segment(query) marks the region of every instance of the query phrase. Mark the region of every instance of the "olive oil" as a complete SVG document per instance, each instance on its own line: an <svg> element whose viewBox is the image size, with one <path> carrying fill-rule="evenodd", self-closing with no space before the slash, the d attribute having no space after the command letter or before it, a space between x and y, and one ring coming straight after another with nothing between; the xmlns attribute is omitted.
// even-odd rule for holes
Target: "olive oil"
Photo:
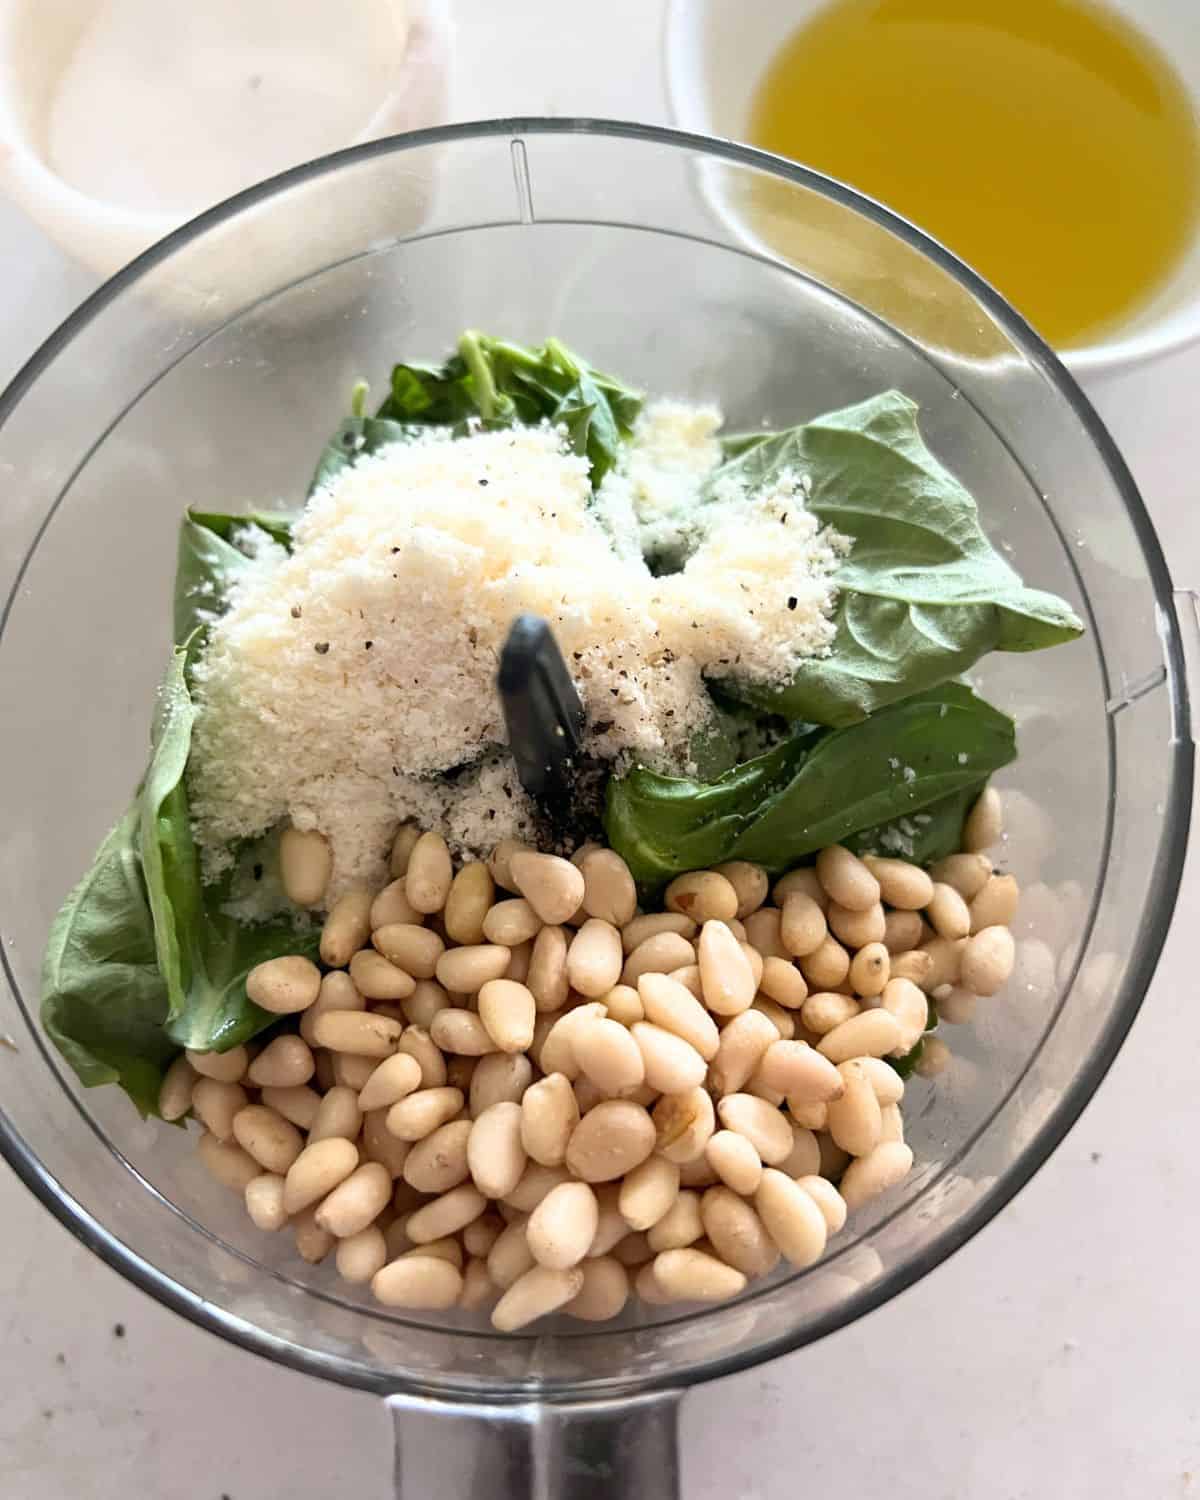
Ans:
<svg viewBox="0 0 1200 1500"><path fill-rule="evenodd" d="M1054 345L1078 348L1112 333L1150 302L1182 260L1200 222L1200 132L1188 94L1166 58L1133 26L1108 9L1079 0L834 0L790 37L765 75L754 101L750 134L754 143L832 175L877 198L945 243L999 289ZM786 255L786 220L768 211L765 202L759 229Z"/></svg>

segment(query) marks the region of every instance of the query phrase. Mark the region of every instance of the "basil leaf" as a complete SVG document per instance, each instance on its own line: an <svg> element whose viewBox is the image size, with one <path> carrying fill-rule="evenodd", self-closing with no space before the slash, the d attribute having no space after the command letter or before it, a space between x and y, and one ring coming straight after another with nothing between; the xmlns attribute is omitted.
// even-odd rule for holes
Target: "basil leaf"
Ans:
<svg viewBox="0 0 1200 1500"><path fill-rule="evenodd" d="M247 555L237 543L249 530L261 529L283 546L290 548L293 517L268 513L251 513L243 516L187 511L180 529L174 590L174 642L179 645L199 630L205 629L223 610L228 589L249 561Z"/></svg>
<svg viewBox="0 0 1200 1500"><path fill-rule="evenodd" d="M972 805L986 784L985 778L915 812L857 832L844 841L856 853L871 853L902 858L924 866L961 849L963 828Z"/></svg>
<svg viewBox="0 0 1200 1500"><path fill-rule="evenodd" d="M162 1076L178 1049L162 1030L167 1010L166 986L158 969L153 921L142 878L138 849L138 810L135 803L101 845L89 870L65 901L52 926L42 966L41 1020L45 1030L86 1088L119 1083L143 1116L155 1114Z"/></svg>
<svg viewBox="0 0 1200 1500"><path fill-rule="evenodd" d="M1016 756L1013 721L959 684L947 684L879 711L864 723L837 730L806 730L708 785L639 769L609 781L605 821L608 839L643 886L652 890L678 873L735 858L750 859L778 872L824 846L978 787L981 780Z"/></svg>
<svg viewBox="0 0 1200 1500"><path fill-rule="evenodd" d="M715 470L705 486L709 497L732 478L752 492L788 471L812 484L805 504L813 514L854 542L838 573L837 635L830 655L803 662L788 687L774 690L729 683L743 699L788 717L840 726L860 720L884 705L958 676L989 650L1030 651L1072 640L1083 626L1065 601L1026 586L986 539L971 494L930 454L919 433L914 402L891 390L862 403L751 444Z"/></svg>

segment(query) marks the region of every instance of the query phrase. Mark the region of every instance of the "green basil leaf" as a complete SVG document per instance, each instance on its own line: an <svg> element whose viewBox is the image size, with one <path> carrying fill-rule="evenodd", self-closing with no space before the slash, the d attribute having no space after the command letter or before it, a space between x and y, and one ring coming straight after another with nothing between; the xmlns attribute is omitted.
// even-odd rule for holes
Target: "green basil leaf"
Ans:
<svg viewBox="0 0 1200 1500"><path fill-rule="evenodd" d="M256 513L237 515L188 511L180 527L174 590L174 641L178 646L199 630L204 629L223 611L227 590L247 564L247 555L237 543L248 530L261 529L283 546L290 548L293 518L282 514Z"/></svg>
<svg viewBox="0 0 1200 1500"><path fill-rule="evenodd" d="M323 449L309 487L309 495L365 455L372 454L393 443L410 441L425 429L419 423L353 415L346 418Z"/></svg>
<svg viewBox="0 0 1200 1500"><path fill-rule="evenodd" d="M981 780L915 812L857 832L844 841L856 854L871 853L900 858L925 866L962 848L963 827L972 805L986 784L986 780Z"/></svg>
<svg viewBox="0 0 1200 1500"><path fill-rule="evenodd" d="M915 403L891 390L858 405L749 444L710 476L706 493L733 477L752 490L788 471L811 482L806 508L854 542L838 573L837 634L830 655L803 663L788 686L777 690L728 685L748 701L784 716L840 726L860 720L881 707L959 675L989 650L1030 651L1069 641L1080 634L1083 626L1065 601L1026 586L986 539L971 494L933 457L918 433Z"/></svg>
<svg viewBox="0 0 1200 1500"><path fill-rule="evenodd" d="M608 782L606 836L642 885L652 890L678 873L735 858L752 860L778 872L821 848L978 787L983 779L1016 756L1013 721L959 684L947 684L879 711L866 722L836 730L805 730L765 754L737 767L712 784L664 776L641 768Z"/></svg>
<svg viewBox="0 0 1200 1500"><path fill-rule="evenodd" d="M158 967L153 922L142 878L138 849L138 810L135 803L101 845L89 870L65 901L51 928L42 966L41 1020L45 1030L86 1088L119 1083L143 1116L155 1114L162 1076L179 1049L163 1030L167 1009L166 987Z"/></svg>

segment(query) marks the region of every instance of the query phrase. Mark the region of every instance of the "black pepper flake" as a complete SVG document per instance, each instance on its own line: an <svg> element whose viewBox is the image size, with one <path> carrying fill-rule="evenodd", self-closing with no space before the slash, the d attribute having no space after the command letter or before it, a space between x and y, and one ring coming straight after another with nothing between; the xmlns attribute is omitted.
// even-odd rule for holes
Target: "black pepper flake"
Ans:
<svg viewBox="0 0 1200 1500"><path fill-rule="evenodd" d="M401 550L401 548L397 546L393 546L391 549L392 556L398 554Z"/></svg>
<svg viewBox="0 0 1200 1500"><path fill-rule="evenodd" d="M320 655L324 655L328 653L330 649L330 643L327 641L314 644L314 651Z"/></svg>
<svg viewBox="0 0 1200 1500"><path fill-rule="evenodd" d="M798 598L795 596L789 596L787 602L787 607L789 611L793 611L797 608L798 602Z"/></svg>
<svg viewBox="0 0 1200 1500"><path fill-rule="evenodd" d="M368 640L364 642L364 649L368 650L372 649L374 644L373 640Z"/></svg>
<svg viewBox="0 0 1200 1500"><path fill-rule="evenodd" d="M513 796L512 789L506 785L502 789L505 796L511 800Z"/></svg>
<svg viewBox="0 0 1200 1500"><path fill-rule="evenodd" d="M301 619L302 611L300 604L295 604L291 606L290 612L292 619Z"/></svg>
<svg viewBox="0 0 1200 1500"><path fill-rule="evenodd" d="M784 512L780 519L782 524L786 525L788 518L789 512Z"/></svg>
<svg viewBox="0 0 1200 1500"><path fill-rule="evenodd" d="M393 764L392 769L392 775L399 777L401 773L399 767Z"/></svg>
<svg viewBox="0 0 1200 1500"><path fill-rule="evenodd" d="M478 484L481 486L486 487L490 481L485 477L483 477L478 480Z"/></svg>
<svg viewBox="0 0 1200 1500"><path fill-rule="evenodd" d="M609 689L611 696L618 697L618 689L614 687Z"/></svg>
<svg viewBox="0 0 1200 1500"><path fill-rule="evenodd" d="M264 873L264 866L260 863L256 863L253 867L253 878L256 882L262 880Z"/></svg>
<svg viewBox="0 0 1200 1500"><path fill-rule="evenodd" d="M125 1324L118 1322L113 1326L113 1336L122 1340L126 1334Z"/></svg>

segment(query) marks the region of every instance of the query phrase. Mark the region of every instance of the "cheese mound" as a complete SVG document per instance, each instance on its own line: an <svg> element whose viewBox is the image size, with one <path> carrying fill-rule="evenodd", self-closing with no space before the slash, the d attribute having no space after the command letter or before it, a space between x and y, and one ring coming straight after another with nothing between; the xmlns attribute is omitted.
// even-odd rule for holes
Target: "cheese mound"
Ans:
<svg viewBox="0 0 1200 1500"><path fill-rule="evenodd" d="M729 675L782 683L802 658L824 651L832 638L833 574L843 547L804 510L802 478L785 478L766 495L735 495L704 509L695 526L696 547L681 572L654 578L636 548L614 546L611 518L593 501L586 462L567 450L561 431L544 426L449 437L443 430L361 459L314 494L295 529L292 551L260 546L214 627L194 678L198 709L188 784L197 836L210 878L229 865L231 844L262 834L283 819L324 832L335 852L331 898L352 881L383 879L387 849L398 821L411 817L445 832L457 852L475 851L533 828L533 812L502 749L505 729L495 684L499 654L514 616L531 611L549 620L584 703L591 753L679 773L688 770L690 742L712 717L703 677ZM718 457L713 420L674 406L643 418L627 459L641 512L653 490L654 447L664 453L673 510L678 510L683 475L694 488ZM672 421L689 421L703 460L690 463L663 438ZM464 766L452 780L432 779Z"/></svg>

